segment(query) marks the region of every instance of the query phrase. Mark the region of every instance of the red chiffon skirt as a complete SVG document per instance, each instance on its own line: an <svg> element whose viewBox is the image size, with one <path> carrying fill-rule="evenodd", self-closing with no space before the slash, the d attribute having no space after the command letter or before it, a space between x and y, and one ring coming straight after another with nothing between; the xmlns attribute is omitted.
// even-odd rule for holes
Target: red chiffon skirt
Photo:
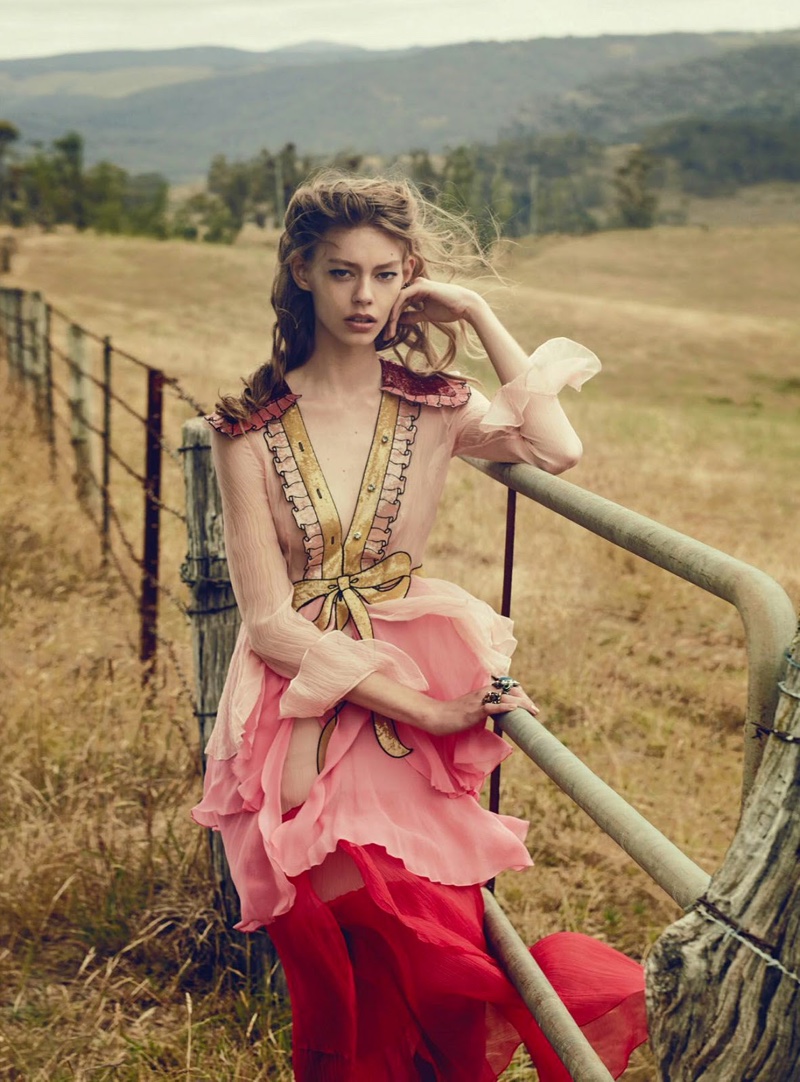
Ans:
<svg viewBox="0 0 800 1082"><path fill-rule="evenodd" d="M542 1082L569 1082L570 1077L496 961L488 953L483 930L483 904L480 888L440 885L414 875L381 848L341 842L339 847L353 859L365 885L324 902L316 893L307 872L292 880L297 890L295 905L268 928L284 967L292 1003L294 1072L298 1082L486 1082L499 1078L521 1041L527 1046ZM631 1051L646 1039L643 968L603 943L575 933L556 933L537 944L531 952L615 1078L624 1071Z"/></svg>

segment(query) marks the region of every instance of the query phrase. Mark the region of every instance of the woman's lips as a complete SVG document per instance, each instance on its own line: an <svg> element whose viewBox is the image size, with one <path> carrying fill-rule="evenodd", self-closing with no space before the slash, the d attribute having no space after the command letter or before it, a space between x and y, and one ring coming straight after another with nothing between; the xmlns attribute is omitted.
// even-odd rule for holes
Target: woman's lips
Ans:
<svg viewBox="0 0 800 1082"><path fill-rule="evenodd" d="M345 321L352 330L363 333L368 332L374 329L376 325L376 321L373 317L364 315L357 315L345 318Z"/></svg>

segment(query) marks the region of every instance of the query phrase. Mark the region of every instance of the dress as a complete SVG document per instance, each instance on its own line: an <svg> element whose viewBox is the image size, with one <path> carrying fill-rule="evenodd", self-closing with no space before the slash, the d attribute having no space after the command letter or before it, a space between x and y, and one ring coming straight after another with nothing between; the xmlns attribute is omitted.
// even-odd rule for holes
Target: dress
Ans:
<svg viewBox="0 0 800 1082"><path fill-rule="evenodd" d="M567 339L555 339L536 350L529 370L500 390L491 403L462 380L437 376L423 379L383 359L381 404L352 522L341 523L303 422L298 399L285 384L242 426L214 417L213 455L222 494L227 556L243 622L207 752L204 799L192 812L197 823L220 830L241 904L241 931L267 926L286 969L293 1010L293 1055L296 1078L309 1082L400 1082L421 1078L474 1082L496 1078L524 1038L544 1079L555 1082L568 1078L484 945L480 885L505 869L522 869L532 864L524 842L527 823L483 810L476 798L486 776L512 749L484 727L441 738L346 702L347 691L374 671L440 699L456 698L506 672L515 643L510 622L457 586L418 573L451 456L460 454L536 464L558 473L578 459L582 447L555 396L567 382L576 389L600 367L593 353ZM544 967L581 1024L593 1025L610 1047L607 1062L617 1075L644 1034L641 967L587 937L556 935L538 945ZM591 965L605 973L597 988L587 987L587 943L600 952Z"/></svg>

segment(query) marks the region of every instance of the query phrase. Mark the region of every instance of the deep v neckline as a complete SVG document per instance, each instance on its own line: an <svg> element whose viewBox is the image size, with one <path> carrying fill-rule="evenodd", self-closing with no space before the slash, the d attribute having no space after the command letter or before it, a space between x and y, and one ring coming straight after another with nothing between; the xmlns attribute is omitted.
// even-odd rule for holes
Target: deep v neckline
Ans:
<svg viewBox="0 0 800 1082"><path fill-rule="evenodd" d="M324 546L322 576L354 573L360 570L363 553L376 512L389 459L399 410L399 398L382 389L371 440L351 518L345 534L339 512L309 435L301 410L297 401L283 414L282 422L309 497L321 527Z"/></svg>

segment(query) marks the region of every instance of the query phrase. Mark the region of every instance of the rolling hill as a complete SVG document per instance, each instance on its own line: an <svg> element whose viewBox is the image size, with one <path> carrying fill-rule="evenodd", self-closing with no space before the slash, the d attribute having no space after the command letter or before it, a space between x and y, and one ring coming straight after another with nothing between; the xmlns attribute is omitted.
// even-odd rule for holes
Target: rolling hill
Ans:
<svg viewBox="0 0 800 1082"><path fill-rule="evenodd" d="M536 128L556 130L573 127L614 138L671 116L694 112L699 102L713 117L728 108L732 88L738 106L761 94L768 106L784 109L797 99L797 61L782 85L771 50L782 50L781 73L800 55L799 34L777 35L731 34L680 34L549 39L502 43L485 42L421 49L379 52L320 43L260 53L214 48L79 54L29 60L0 61L0 115L18 125L27 141L49 141L71 128L84 134L88 160L109 159L134 172L159 170L175 182L203 175L214 153L250 158L261 146L275 147L292 140L305 151L323 153L343 149L390 154L418 146L434 150L463 142L492 141L515 120ZM749 64L745 90L736 81L744 56Z"/></svg>
<svg viewBox="0 0 800 1082"><path fill-rule="evenodd" d="M622 73L593 82L553 102L537 115L537 121L557 130L576 130L610 142L637 140L648 127L679 117L698 116L707 119L744 119L762 121L792 122L800 119L800 40L783 43L769 43L696 59L659 70Z"/></svg>

